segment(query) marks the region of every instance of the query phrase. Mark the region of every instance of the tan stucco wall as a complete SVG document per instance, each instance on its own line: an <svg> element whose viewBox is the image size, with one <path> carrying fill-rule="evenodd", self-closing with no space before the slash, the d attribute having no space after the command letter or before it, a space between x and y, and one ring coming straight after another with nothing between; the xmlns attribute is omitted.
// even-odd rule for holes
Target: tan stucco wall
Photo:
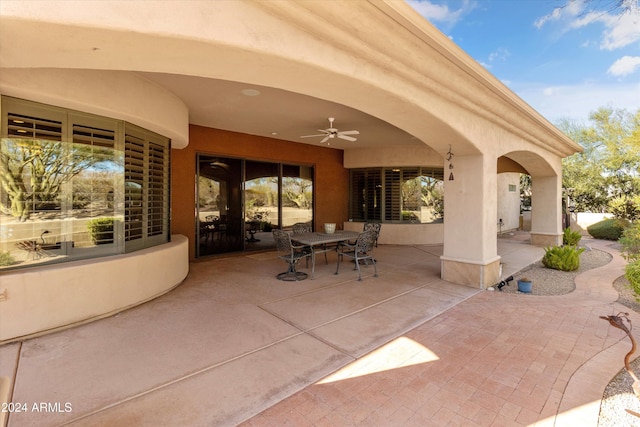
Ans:
<svg viewBox="0 0 640 427"><path fill-rule="evenodd" d="M47 332L104 317L154 298L170 290L181 283L188 273L188 238L175 234L169 243L127 254L32 268L2 273L0 286L5 297L0 303L0 343L35 334Z"/></svg>
<svg viewBox="0 0 640 427"><path fill-rule="evenodd" d="M400 224L384 223L381 228L378 243L381 244L406 245L420 245L443 244L444 223L416 224ZM344 230L361 232L364 226L364 222L354 222L348 221L343 224Z"/></svg>
<svg viewBox="0 0 640 427"><path fill-rule="evenodd" d="M502 231L519 229L520 202L519 183L519 173L499 173L497 177L498 192L497 223L502 218ZM509 185L515 185L515 191L509 191Z"/></svg>
<svg viewBox="0 0 640 427"><path fill-rule="evenodd" d="M98 115L127 121L172 139L172 147L179 148L185 146L188 140L188 126L189 112L184 102L167 90L133 73L114 71L43 69L22 69L4 68L0 73L0 94L6 95Z"/></svg>
<svg viewBox="0 0 640 427"><path fill-rule="evenodd" d="M444 161L443 157L427 145L398 146L391 145L387 147L367 148L351 148L344 153L344 167L349 168L382 167L404 167L422 166L443 168Z"/></svg>
<svg viewBox="0 0 640 427"><path fill-rule="evenodd" d="M186 235L194 242L195 218L195 191L196 153L205 153L240 158L298 164L314 165L315 170L316 184L314 188L315 204L315 228L326 222L342 223L348 219L348 196L349 172L343 166L343 152L339 150L296 143L191 125L189 144L186 148L172 151L172 232ZM189 249L191 259L195 258L194 243Z"/></svg>

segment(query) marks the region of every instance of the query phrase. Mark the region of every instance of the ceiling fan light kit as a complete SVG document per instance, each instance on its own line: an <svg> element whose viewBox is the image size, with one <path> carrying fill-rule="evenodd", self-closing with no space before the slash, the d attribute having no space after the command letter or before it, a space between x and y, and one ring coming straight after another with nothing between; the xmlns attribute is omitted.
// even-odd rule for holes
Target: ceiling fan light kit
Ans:
<svg viewBox="0 0 640 427"><path fill-rule="evenodd" d="M330 145L328 141L331 139L337 138L346 140L352 142L356 141L358 139L350 135L358 135L360 131L354 130L344 131L340 131L336 128L334 128L333 123L336 118L330 117L328 119L330 124L329 128L325 129L318 129L319 134L301 136L301 138L319 137L323 137L321 143L326 143Z"/></svg>

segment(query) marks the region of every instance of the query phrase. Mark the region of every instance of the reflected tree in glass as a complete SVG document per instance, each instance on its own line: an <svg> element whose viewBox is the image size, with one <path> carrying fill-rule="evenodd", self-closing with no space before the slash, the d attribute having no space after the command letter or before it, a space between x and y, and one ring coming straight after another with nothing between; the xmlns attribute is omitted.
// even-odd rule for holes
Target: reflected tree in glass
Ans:
<svg viewBox="0 0 640 427"><path fill-rule="evenodd" d="M17 138L3 138L0 153L0 184L7 197L0 197L0 208L3 213L10 215L22 222L28 220L34 211L55 209L59 208L62 187L83 171L103 161L104 157L97 155L90 145L78 144L71 144L58 141L21 139Z"/></svg>
<svg viewBox="0 0 640 427"><path fill-rule="evenodd" d="M64 185L83 172L91 168L95 170L113 168L113 150L108 148L98 148L83 144L74 144L58 141L12 138L3 138L0 153L0 183L6 196L0 199L0 207L3 213L10 215L22 222L28 220L35 211L56 211L60 209L60 194ZM74 203L82 203L82 196L78 195ZM103 196L108 197L107 191Z"/></svg>

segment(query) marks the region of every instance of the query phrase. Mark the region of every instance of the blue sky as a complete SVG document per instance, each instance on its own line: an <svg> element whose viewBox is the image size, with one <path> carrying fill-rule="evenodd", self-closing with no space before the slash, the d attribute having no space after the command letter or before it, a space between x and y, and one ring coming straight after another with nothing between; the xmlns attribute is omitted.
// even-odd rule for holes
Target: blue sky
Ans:
<svg viewBox="0 0 640 427"><path fill-rule="evenodd" d="M555 124L563 118L587 124L589 114L601 107L623 108L633 113L640 108L640 8L637 0L624 0L633 11L622 14L620 9L611 10L616 0L407 0L411 6L540 113Z"/></svg>

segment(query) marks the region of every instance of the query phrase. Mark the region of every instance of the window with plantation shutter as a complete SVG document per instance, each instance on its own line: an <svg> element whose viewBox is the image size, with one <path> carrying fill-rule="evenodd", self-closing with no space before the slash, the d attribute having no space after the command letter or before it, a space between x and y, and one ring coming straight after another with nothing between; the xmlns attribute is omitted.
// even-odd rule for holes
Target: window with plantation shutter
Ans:
<svg viewBox="0 0 640 427"><path fill-rule="evenodd" d="M441 221L443 217L443 187L442 180L443 168L409 167L402 168L381 168L351 169L350 174L350 219L355 221L427 223Z"/></svg>
<svg viewBox="0 0 640 427"><path fill-rule="evenodd" d="M166 197L165 193L167 176L166 169L167 164L166 157L166 147L151 141L149 144L149 164L148 169L149 173L148 184L148 193L147 200L148 204L147 215L148 220L147 229L148 236L152 236L161 235L165 230Z"/></svg>
<svg viewBox="0 0 640 427"><path fill-rule="evenodd" d="M384 217L385 221L399 221L401 218L401 194L400 190L401 186L401 171L398 169L393 169L389 170L385 170L384 175L384 213L385 213Z"/></svg>
<svg viewBox="0 0 640 427"><path fill-rule="evenodd" d="M18 268L129 252L169 241L169 177L170 143L169 139L124 121L14 98L2 96L0 100L0 212L0 253L8 253L13 262L0 266L0 270Z"/></svg>
<svg viewBox="0 0 640 427"><path fill-rule="evenodd" d="M357 221L380 221L382 213L382 184L381 180L382 176L380 170L367 169L365 170L352 170L350 174L350 219Z"/></svg>
<svg viewBox="0 0 640 427"><path fill-rule="evenodd" d="M62 123L59 121L50 120L18 114L13 114L9 111L7 123L7 134L11 136L34 139L41 139L51 141L62 141Z"/></svg>
<svg viewBox="0 0 640 427"><path fill-rule="evenodd" d="M127 124L125 135L125 247L127 252L167 241L168 237L168 223L169 201L168 192L169 140L140 128Z"/></svg>
<svg viewBox="0 0 640 427"><path fill-rule="evenodd" d="M143 226L144 208L143 203L145 182L144 178L145 172L144 162L145 154L145 140L129 134L125 134L125 177L124 184L125 208L124 237L125 243L143 238Z"/></svg>

